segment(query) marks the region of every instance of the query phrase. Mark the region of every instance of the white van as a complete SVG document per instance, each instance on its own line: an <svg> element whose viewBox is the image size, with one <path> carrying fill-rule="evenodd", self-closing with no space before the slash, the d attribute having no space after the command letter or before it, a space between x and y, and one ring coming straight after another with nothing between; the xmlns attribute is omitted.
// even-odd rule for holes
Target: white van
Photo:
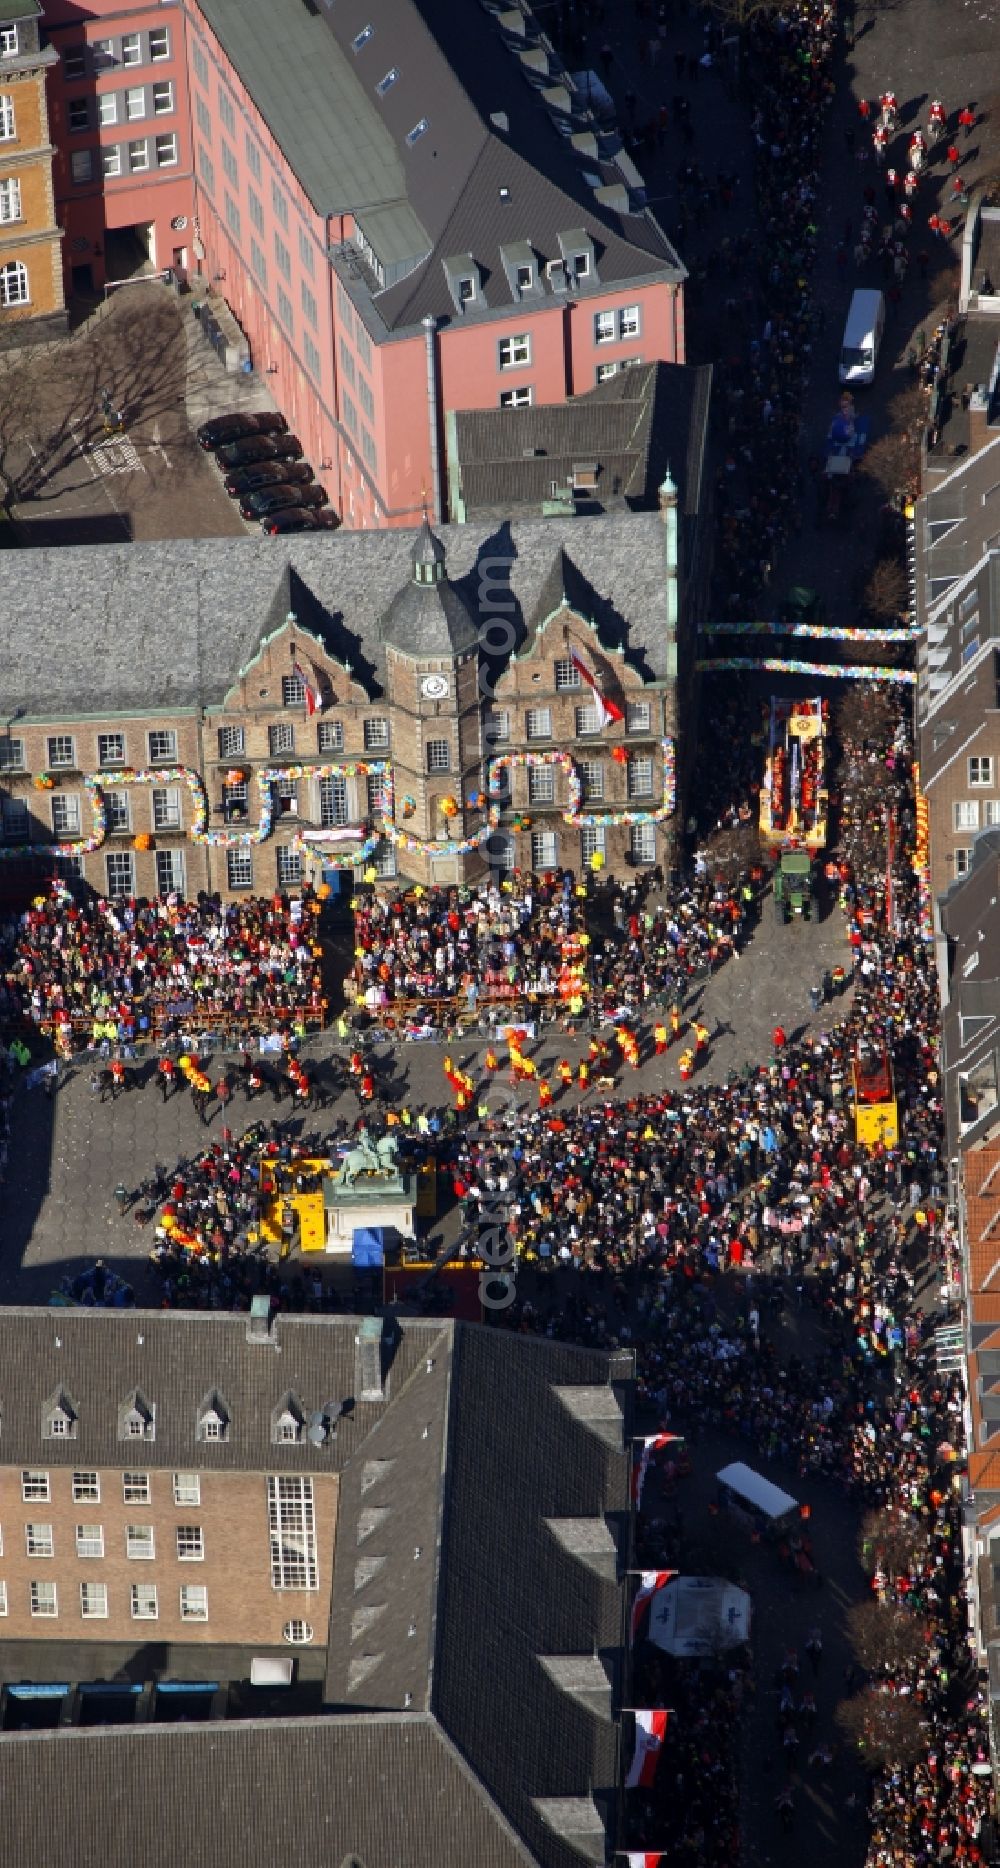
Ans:
<svg viewBox="0 0 1000 1868"><path fill-rule="evenodd" d="M720 1504L743 1515L769 1536L776 1536L788 1530L799 1515L799 1502L772 1482L742 1462L736 1462L716 1472Z"/></svg>
<svg viewBox="0 0 1000 1868"><path fill-rule="evenodd" d="M842 384L872 384L878 353L884 330L885 312L883 293L878 290L860 289L853 294L844 330L838 378Z"/></svg>

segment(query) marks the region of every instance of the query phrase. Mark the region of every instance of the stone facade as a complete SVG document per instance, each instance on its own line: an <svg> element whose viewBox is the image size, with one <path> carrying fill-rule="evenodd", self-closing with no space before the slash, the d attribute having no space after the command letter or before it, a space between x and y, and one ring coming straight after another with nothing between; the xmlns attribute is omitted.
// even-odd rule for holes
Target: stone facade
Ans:
<svg viewBox="0 0 1000 1868"><path fill-rule="evenodd" d="M40 47L37 0L23 0L23 17L5 17L0 36L0 187L6 198L0 220L0 343L22 343L55 335L66 328L61 251L62 232L56 220L52 167L54 151L50 139L46 93L46 71L56 61L54 51Z"/></svg>

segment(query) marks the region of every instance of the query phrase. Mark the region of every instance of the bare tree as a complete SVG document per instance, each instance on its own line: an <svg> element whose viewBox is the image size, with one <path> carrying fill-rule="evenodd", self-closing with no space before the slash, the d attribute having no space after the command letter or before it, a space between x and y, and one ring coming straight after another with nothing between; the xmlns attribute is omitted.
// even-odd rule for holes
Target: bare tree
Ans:
<svg viewBox="0 0 1000 1868"><path fill-rule="evenodd" d="M904 567L896 557L884 557L876 560L865 586L863 598L864 609L874 623L895 623L906 608L907 584Z"/></svg>
<svg viewBox="0 0 1000 1868"><path fill-rule="evenodd" d="M852 1606L846 1617L847 1636L852 1649L862 1667L870 1674L899 1670L925 1650L925 1627L920 1618L892 1605L883 1605L876 1602L864 1602Z"/></svg>
<svg viewBox="0 0 1000 1868"><path fill-rule="evenodd" d="M924 1535L917 1520L886 1506L868 1512L862 1522L859 1540L859 1555L862 1566L869 1575L881 1568L891 1579L908 1571L915 1557L923 1547Z"/></svg>
<svg viewBox="0 0 1000 1868"><path fill-rule="evenodd" d="M911 1698L881 1690L869 1689L840 1703L835 1712L835 1722L846 1739L863 1754L866 1765L904 1766L917 1760L926 1747L926 1738L919 1710Z"/></svg>
<svg viewBox="0 0 1000 1868"><path fill-rule="evenodd" d="M703 4L721 17L724 22L733 25L742 31L758 16L780 12L786 0L703 0Z"/></svg>

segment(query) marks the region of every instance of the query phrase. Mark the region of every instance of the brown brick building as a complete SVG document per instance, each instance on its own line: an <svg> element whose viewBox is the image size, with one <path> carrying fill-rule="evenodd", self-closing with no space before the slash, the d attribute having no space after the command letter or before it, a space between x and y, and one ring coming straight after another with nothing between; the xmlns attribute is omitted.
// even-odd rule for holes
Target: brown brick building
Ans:
<svg viewBox="0 0 1000 1868"><path fill-rule="evenodd" d="M56 221L52 169L54 150L50 139L46 92L46 72L57 61L55 51L40 44L39 26L42 10L38 0L0 0L0 344L50 336L65 328L61 243L62 233Z"/></svg>
<svg viewBox="0 0 1000 1868"><path fill-rule="evenodd" d="M23 1868L58 1868L99 1855L112 1868L165 1868L179 1859L272 1868L280 1845L306 1868L361 1860L367 1868L566 1868L585 1838L588 1860L604 1859L615 1833L625 1681L624 1621L629 1542L631 1360L450 1322L269 1315L266 1298L250 1314L17 1310L0 1312L0 1787L6 1832ZM199 1757L212 1759L204 1795L193 1790L187 1726L200 1727ZM109 1781L121 1816L107 1821Z"/></svg>
<svg viewBox="0 0 1000 1868"><path fill-rule="evenodd" d="M8 679L0 764L0 825L6 877L30 884L55 868L81 876L99 895L293 890L305 881L401 876L443 884L497 869L578 868L598 853L612 874L671 860L688 741L677 744L682 695L690 718L695 631L684 500L668 480L659 512L390 533L271 540L196 541L18 554L17 573L34 621L29 642L12 606L0 622Z"/></svg>

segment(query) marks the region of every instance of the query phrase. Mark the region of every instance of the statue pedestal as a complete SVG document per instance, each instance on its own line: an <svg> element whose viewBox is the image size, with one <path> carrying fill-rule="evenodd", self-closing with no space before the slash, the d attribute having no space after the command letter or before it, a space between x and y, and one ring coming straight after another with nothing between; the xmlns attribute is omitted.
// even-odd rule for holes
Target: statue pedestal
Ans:
<svg viewBox="0 0 1000 1868"><path fill-rule="evenodd" d="M351 1257L354 1230L359 1227L394 1228L403 1238L415 1237L416 1175L397 1174L360 1176L347 1186L336 1178L327 1179L324 1186L324 1202L326 1221L326 1254Z"/></svg>

